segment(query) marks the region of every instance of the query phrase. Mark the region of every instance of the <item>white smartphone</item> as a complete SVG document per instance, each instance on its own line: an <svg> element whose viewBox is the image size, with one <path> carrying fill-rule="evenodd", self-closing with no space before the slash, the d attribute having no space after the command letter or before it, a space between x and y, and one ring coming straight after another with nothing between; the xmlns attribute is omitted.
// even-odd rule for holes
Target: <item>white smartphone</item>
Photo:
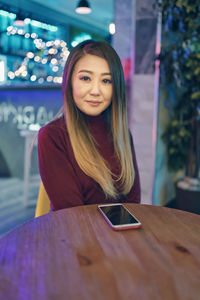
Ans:
<svg viewBox="0 0 200 300"><path fill-rule="evenodd" d="M138 228L142 225L139 220L128 211L129 210L122 205L124 204L107 204L105 205L98 205L98 208L101 213L105 219L108 223L113 229L118 230Z"/></svg>

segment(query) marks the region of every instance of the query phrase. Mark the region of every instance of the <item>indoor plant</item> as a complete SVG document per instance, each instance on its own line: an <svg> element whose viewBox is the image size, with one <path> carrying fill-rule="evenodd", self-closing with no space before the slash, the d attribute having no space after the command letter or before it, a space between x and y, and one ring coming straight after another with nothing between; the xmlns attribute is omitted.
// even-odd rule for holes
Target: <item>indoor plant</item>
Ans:
<svg viewBox="0 0 200 300"><path fill-rule="evenodd" d="M181 0L162 0L159 4L162 15L162 35L161 52L159 56L160 62L160 83L167 95L165 102L169 115L169 121L163 135L163 139L166 144L168 167L173 173L182 170L183 174L183 178L176 183L176 198L178 206L181 206L180 201L182 201L183 207L189 210L200 212L200 182L199 177L200 155L200 21L199 17L200 13L200 6L199 1ZM194 197L195 209L191 208ZM186 198L187 191L189 193Z"/></svg>

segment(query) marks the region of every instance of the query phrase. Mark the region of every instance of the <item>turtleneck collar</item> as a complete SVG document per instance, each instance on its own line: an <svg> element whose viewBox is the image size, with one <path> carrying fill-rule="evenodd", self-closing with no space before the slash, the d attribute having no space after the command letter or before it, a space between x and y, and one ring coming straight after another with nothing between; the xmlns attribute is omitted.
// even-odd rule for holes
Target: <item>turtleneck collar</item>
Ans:
<svg viewBox="0 0 200 300"><path fill-rule="evenodd" d="M95 116L93 116L85 115L86 119L86 120L88 124L89 129L91 132L92 133L100 131L108 130L109 126L107 118L107 115L105 111L99 115Z"/></svg>

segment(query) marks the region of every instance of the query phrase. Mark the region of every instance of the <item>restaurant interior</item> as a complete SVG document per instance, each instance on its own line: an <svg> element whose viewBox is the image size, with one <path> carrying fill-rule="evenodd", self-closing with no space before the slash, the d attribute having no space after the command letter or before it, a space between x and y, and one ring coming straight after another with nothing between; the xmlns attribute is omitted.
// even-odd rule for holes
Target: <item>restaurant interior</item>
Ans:
<svg viewBox="0 0 200 300"><path fill-rule="evenodd" d="M200 300L200 78L200 1L181 0L0 0L0 300L125 300L129 299L150 300ZM88 40L105 41L103 54L85 54L74 63L75 47L83 42L99 51L101 43L87 42ZM70 61L67 65L72 71L72 79L66 75L64 69L68 56ZM66 93L62 93L62 82L67 82ZM63 104L63 97L65 106L64 116L59 114ZM116 50L118 57L113 51L110 45ZM126 99L127 113L124 104Z"/></svg>
<svg viewBox="0 0 200 300"><path fill-rule="evenodd" d="M71 49L83 41L90 39L105 41L111 44L120 56L124 71L129 111L129 126L133 136L141 181L142 204L157 206L164 206L200 214L200 68L199 64L200 52L200 29L198 0L185 6L184 1L177 1L175 8L171 1L139 0L92 0L88 1L68 0L47 1L43 0L14 0L10 1L0 0L0 238L17 227L34 218L41 180L38 167L37 144L37 134L39 129L53 119L62 106L62 94L61 89L63 68ZM81 12L80 2L86 2L86 5Z"/></svg>

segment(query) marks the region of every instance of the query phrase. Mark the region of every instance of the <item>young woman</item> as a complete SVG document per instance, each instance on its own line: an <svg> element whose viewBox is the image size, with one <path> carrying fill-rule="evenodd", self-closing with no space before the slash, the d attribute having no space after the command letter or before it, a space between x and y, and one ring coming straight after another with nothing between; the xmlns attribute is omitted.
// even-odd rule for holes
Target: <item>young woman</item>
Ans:
<svg viewBox="0 0 200 300"><path fill-rule="evenodd" d="M128 129L127 114L127 107L125 95L125 87L123 71L119 57L113 48L107 43L88 40L73 48L67 60L64 71L62 91L63 91L64 112L62 116L46 125L40 129L38 139L39 169L44 186L51 202L52 211L79 205L120 202L140 202L140 186L138 170L132 138Z"/></svg>

